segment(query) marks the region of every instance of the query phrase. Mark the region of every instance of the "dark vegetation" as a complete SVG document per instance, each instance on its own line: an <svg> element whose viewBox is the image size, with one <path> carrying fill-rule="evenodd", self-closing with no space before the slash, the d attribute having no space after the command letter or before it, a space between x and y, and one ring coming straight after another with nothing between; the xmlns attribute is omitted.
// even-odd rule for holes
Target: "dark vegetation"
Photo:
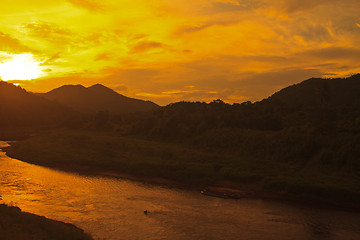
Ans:
<svg viewBox="0 0 360 240"><path fill-rule="evenodd" d="M309 79L299 84L288 87L259 102L253 103L229 104L216 100L210 103L196 102L180 102L156 109L149 113L112 114L107 111L100 111L89 118L73 124L69 121L59 129L39 135L22 142L18 142L6 150L8 154L26 161L49 166L75 168L86 165L89 169L109 171L152 177L160 177L193 184L231 186L240 188L250 186L260 192L273 192L307 200L318 200L359 206L360 198L360 116L360 74L344 79Z"/></svg>
<svg viewBox="0 0 360 240"><path fill-rule="evenodd" d="M3 240L22 240L26 239L47 240L91 240L92 238L86 234L80 229L71 224L61 222L52 220L32 214L23 212L17 207L8 206L0 203L0 238Z"/></svg>

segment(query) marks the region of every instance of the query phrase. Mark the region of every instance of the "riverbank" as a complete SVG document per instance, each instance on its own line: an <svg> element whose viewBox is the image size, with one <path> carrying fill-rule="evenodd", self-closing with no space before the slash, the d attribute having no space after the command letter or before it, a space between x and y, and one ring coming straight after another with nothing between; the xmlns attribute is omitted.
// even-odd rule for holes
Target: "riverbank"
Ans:
<svg viewBox="0 0 360 240"><path fill-rule="evenodd" d="M20 142L12 143L10 147L4 148L8 156L31 163L63 170L91 174L124 178L139 181L184 188L190 188L205 192L210 196L229 198L242 198L246 197L270 199L284 201L292 201L315 205L321 207L339 208L354 211L360 211L359 177L343 172L327 172L314 169L300 170L293 166L274 162L244 159L238 156L229 156L222 153L206 152L177 145L127 137L116 136L98 132L76 131L59 131L46 133ZM241 171L234 171L234 169L241 169Z"/></svg>
<svg viewBox="0 0 360 240"><path fill-rule="evenodd" d="M92 240L91 236L87 234L81 229L71 224L53 220L40 216L35 215L30 213L22 212L20 208L12 206L8 206L4 204L0 204L0 235L2 240L12 240L35 239L39 240L43 239L50 240Z"/></svg>

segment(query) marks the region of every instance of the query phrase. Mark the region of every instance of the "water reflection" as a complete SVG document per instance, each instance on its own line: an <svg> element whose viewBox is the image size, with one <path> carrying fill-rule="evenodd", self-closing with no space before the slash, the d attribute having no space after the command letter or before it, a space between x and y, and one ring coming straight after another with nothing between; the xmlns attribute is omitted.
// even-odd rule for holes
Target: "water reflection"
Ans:
<svg viewBox="0 0 360 240"><path fill-rule="evenodd" d="M58 171L21 162L7 157L0 152L0 194L6 203L12 203L24 210L55 219L73 223L89 232L96 237L110 239L173 239L177 240L202 239L237 239L315 239L333 240L338 239L360 239L360 232L358 228L360 221L360 215L350 213L320 209L268 201L249 199L234 200L214 198L202 195L194 191L174 189L113 178L84 176ZM144 215L146 209L150 212Z"/></svg>

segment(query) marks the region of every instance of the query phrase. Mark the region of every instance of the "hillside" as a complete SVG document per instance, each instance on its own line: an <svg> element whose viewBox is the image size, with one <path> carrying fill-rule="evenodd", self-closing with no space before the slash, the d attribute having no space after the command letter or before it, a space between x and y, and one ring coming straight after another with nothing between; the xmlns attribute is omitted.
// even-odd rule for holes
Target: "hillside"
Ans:
<svg viewBox="0 0 360 240"><path fill-rule="evenodd" d="M53 101L48 100L28 92L26 90L9 83L0 80L0 138L11 139L18 133L21 134L24 132L30 132L38 128L43 128L59 126L69 119L76 117L77 115L74 111Z"/></svg>
<svg viewBox="0 0 360 240"><path fill-rule="evenodd" d="M54 89L47 93L39 93L38 96L41 96L50 100L54 100L69 107L73 108L73 109L83 113L89 113L93 114L101 111L105 111L111 114L124 114L138 112L147 112L159 107L155 103L126 97L100 84L97 84L87 88L81 85L67 85Z"/></svg>
<svg viewBox="0 0 360 240"><path fill-rule="evenodd" d="M268 103L290 108L303 108L326 107L336 108L341 107L360 107L360 100L359 96L360 90L360 73L347 78L338 78L332 79L312 78L297 84L284 88L267 99L263 100L262 103Z"/></svg>

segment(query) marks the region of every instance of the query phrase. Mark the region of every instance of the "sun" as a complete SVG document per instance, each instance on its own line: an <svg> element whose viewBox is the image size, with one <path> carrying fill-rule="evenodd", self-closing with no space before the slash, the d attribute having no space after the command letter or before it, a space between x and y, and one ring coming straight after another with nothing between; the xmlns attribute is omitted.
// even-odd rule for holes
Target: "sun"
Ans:
<svg viewBox="0 0 360 240"><path fill-rule="evenodd" d="M22 54L5 54L11 59L7 61L0 62L0 78L5 81L10 80L28 80L35 79L41 76L42 72L41 67L38 65L42 62L35 61L32 54L28 53Z"/></svg>

